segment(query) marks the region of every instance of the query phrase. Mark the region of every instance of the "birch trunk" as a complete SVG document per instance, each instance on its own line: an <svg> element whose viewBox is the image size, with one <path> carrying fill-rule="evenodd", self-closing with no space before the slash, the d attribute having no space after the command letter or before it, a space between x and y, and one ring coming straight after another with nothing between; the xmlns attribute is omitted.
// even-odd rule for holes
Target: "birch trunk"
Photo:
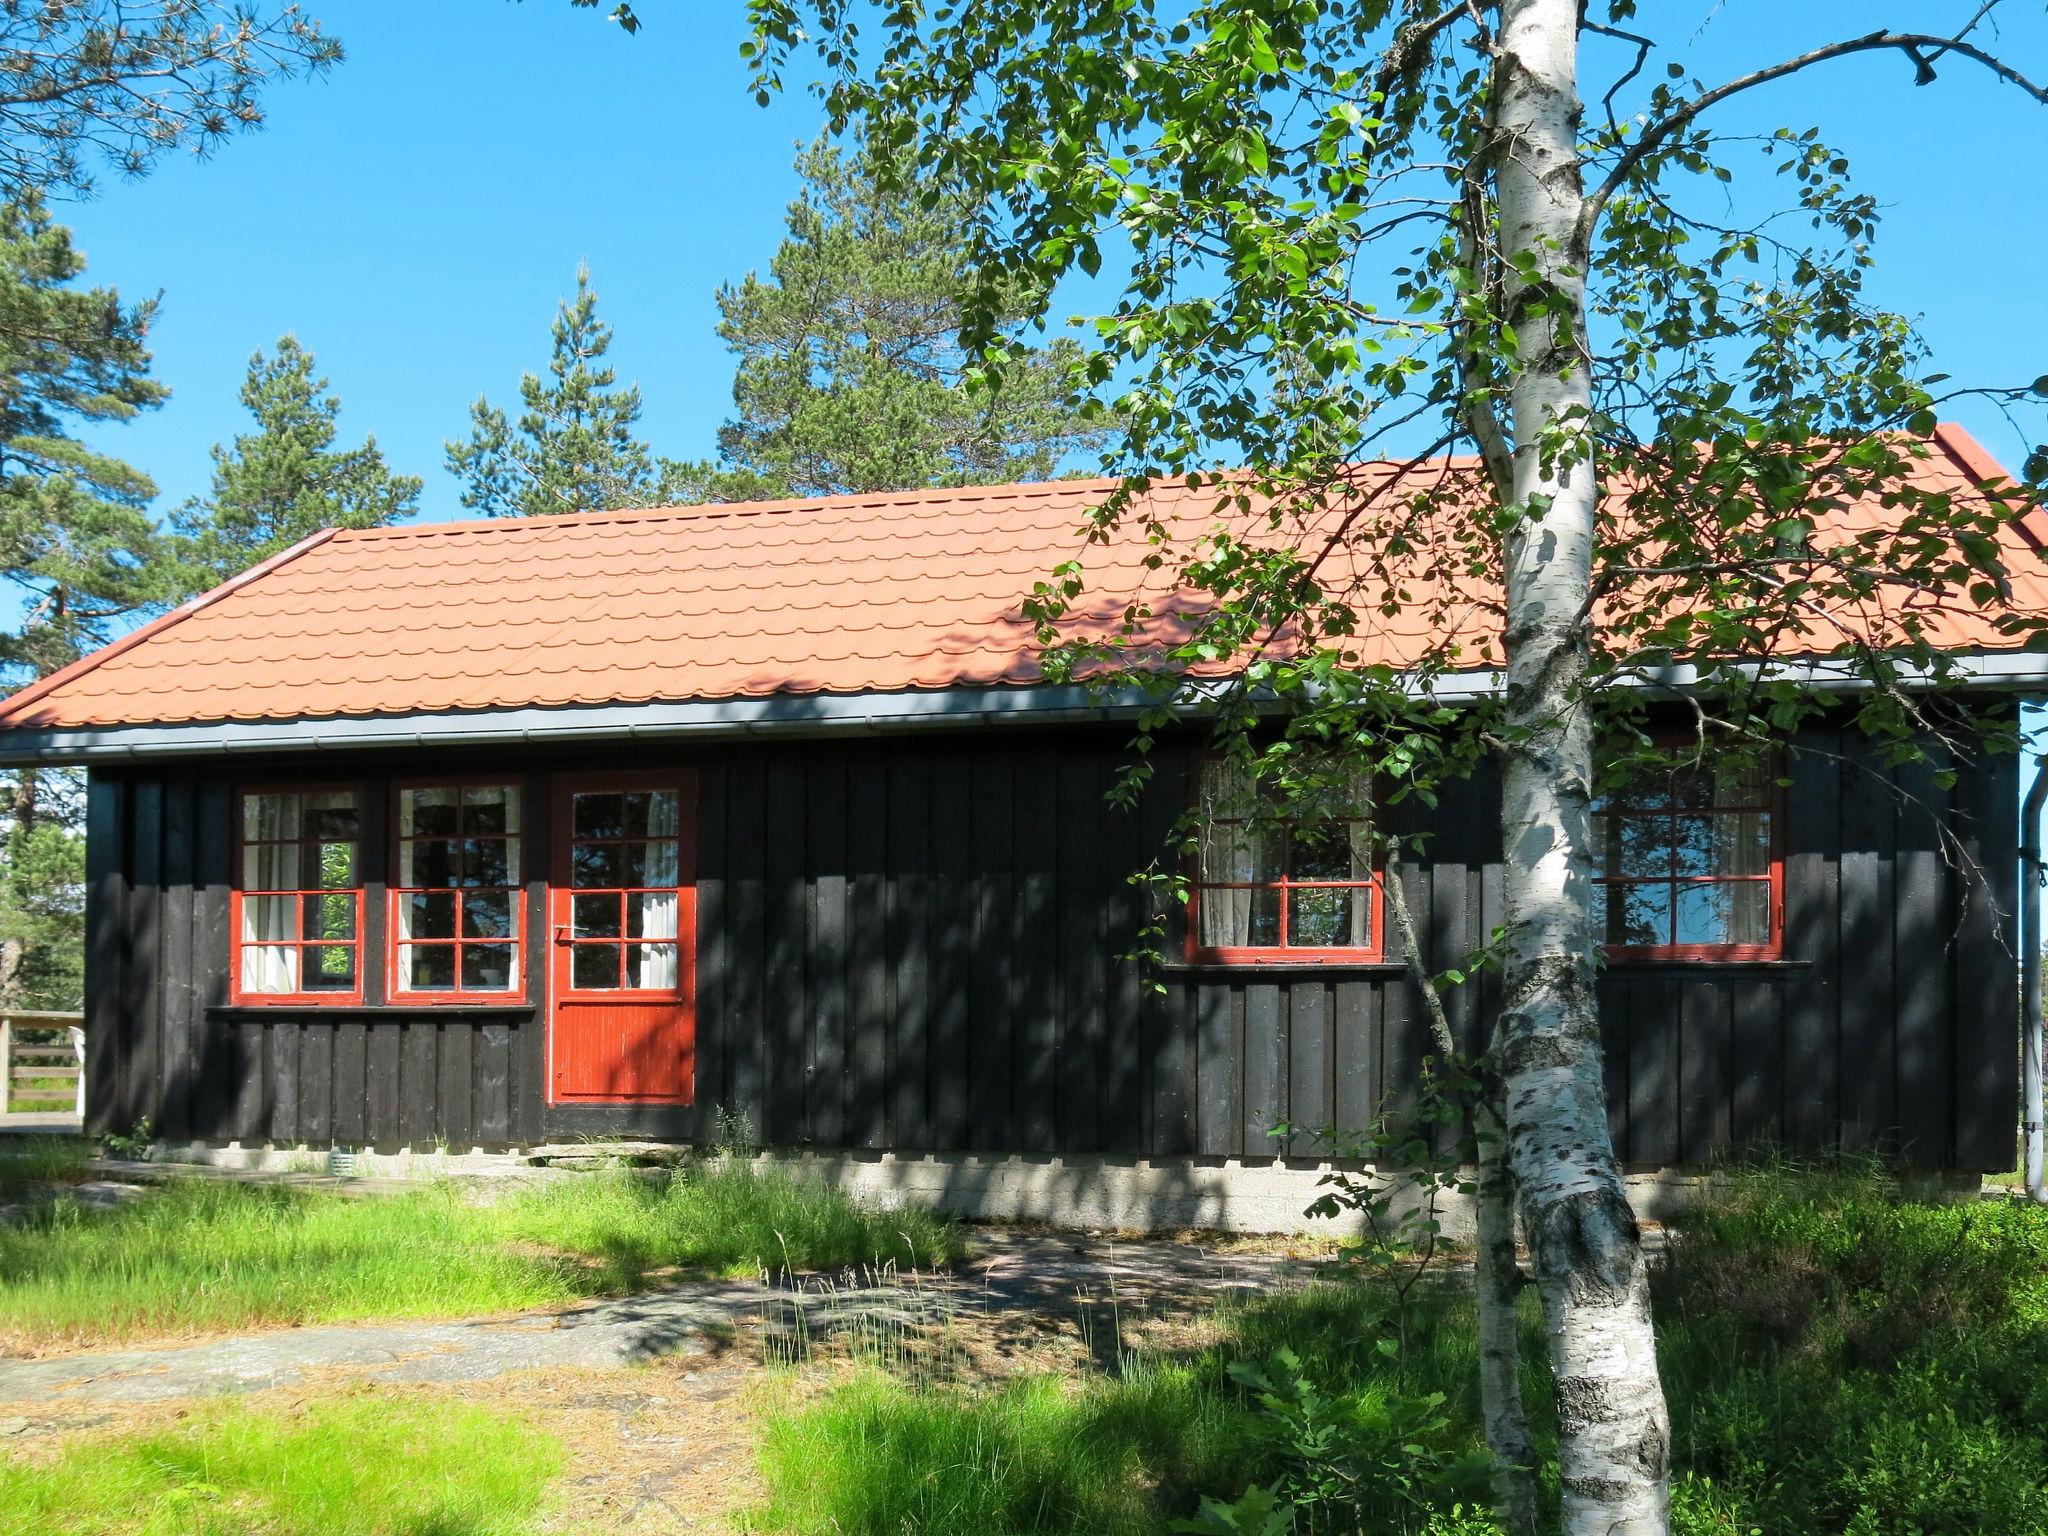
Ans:
<svg viewBox="0 0 2048 1536"><path fill-rule="evenodd" d="M1582 692L1589 657L1585 615L1591 586L1597 492L1587 425L1592 393L1581 353L1585 307L1584 255L1574 249L1584 192L1578 151L1577 0L1504 0L1499 40L1497 181L1500 239L1509 258L1532 257L1532 275L1514 275L1507 298L1520 340L1509 393L1514 439L1513 496L1523 513L1506 540L1506 739L1502 806L1507 940L1500 1046L1511 1165L1547 1326L1559 1424L1559 1457L1565 1528L1575 1536L1644 1536L1668 1532L1668 1419L1658 1374L1638 1228L1627 1202L1608 1132L1593 974L1589 862L1592 737ZM1542 314L1526 302L1541 293Z"/></svg>

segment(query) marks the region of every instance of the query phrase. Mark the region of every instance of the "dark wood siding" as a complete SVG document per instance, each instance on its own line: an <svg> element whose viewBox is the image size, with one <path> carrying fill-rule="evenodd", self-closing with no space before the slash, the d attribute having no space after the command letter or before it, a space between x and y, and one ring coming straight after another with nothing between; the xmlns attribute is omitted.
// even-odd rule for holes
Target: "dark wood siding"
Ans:
<svg viewBox="0 0 2048 1536"><path fill-rule="evenodd" d="M698 1096L689 1110L545 1106L545 1012L538 1007L400 1009L381 1006L383 815L393 777L503 768L503 759L321 760L321 777L345 770L368 786L369 983L363 1007L228 1008L227 979L232 789L314 772L304 761L95 773L89 795L88 978L91 1128L123 1132L145 1117L161 1136L285 1143L505 1145L602 1130L712 1139L729 1116L770 1144L824 1148L1261 1157L1316 1152L1309 1128L1362 1132L1379 1110L1408 1103L1429 1040L1420 1002L1398 964L1269 970L1168 967L1155 989L1128 959L1145 900L1127 877L1163 848L1182 764L1168 755L1147 806L1131 814L1104 802L1124 751L1119 733L1078 729L542 754L525 761L531 995L543 994L549 774L686 760L699 771ZM1742 1143L1892 1148L1923 1165L2004 1169L2012 1159L2016 1098L2015 761L2001 758L1942 788L1933 768L1889 770L1849 735L1821 729L1788 766L1785 960L1764 965L1614 965L1599 981L1613 1135L1630 1164L1694 1163ZM1452 966L1501 920L1492 783L1457 786L1427 823L1426 858L1400 872L1431 967ZM1454 1027L1476 1045L1498 1000L1491 973L1450 999ZM1298 1129L1284 1148L1267 1134L1281 1120Z"/></svg>

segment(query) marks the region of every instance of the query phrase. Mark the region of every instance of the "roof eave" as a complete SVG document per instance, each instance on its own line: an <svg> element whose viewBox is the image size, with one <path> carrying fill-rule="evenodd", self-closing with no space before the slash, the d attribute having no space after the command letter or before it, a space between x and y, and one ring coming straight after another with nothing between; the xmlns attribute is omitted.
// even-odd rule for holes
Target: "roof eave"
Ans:
<svg viewBox="0 0 2048 1536"><path fill-rule="evenodd" d="M564 743L604 740L685 740L753 735L808 736L910 732L978 727L1125 722L1161 701L1135 688L1106 692L1077 684L993 686L855 694L829 694L272 720L0 730L0 765L85 766L207 757ZM2001 692L2048 692L2048 654L1997 652L1956 658L1956 674L1970 686ZM1844 663L1821 659L1771 664L1770 676L1835 694L1861 692L1868 683ZM1431 686L1433 696L1446 703L1470 702L1497 693L1501 675L1491 668L1440 675ZM1682 694L1698 683L1699 669L1687 665L1650 672L1628 685ZM1172 705L1191 718L1204 713L1218 684L1193 684Z"/></svg>

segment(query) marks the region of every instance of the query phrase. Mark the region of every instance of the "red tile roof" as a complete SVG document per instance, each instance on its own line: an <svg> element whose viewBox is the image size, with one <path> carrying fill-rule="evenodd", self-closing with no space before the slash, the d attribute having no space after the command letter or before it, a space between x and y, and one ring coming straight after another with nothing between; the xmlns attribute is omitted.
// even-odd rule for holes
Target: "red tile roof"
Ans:
<svg viewBox="0 0 2048 1536"><path fill-rule="evenodd" d="M1104 546L1083 546L1076 531L1113 482L1060 482L323 533L0 704L0 730L350 716L1027 683L1039 678L1033 634L1020 599L1060 561L1081 558L1096 611L1114 615L1132 594L1160 588L1135 528ZM1962 490L2003 472L1964 432L1944 426L1922 472L1930 484ZM1214 491L1156 490L1149 510L1199 533L1213 522ZM1392 620L1366 643L1375 659L1408 662L1435 625L1433 604L1431 622ZM2048 613L2048 569L2014 531L2016 582L2024 606ZM1985 625L1952 613L1935 630L1945 644L1980 649L2011 648ZM1498 628L1483 591L1468 600L1455 627L1477 656Z"/></svg>

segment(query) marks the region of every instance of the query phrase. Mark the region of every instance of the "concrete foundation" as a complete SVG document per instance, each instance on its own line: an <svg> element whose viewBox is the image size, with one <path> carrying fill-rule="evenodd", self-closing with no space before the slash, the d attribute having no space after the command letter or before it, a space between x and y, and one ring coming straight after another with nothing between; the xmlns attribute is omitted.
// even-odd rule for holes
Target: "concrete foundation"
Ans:
<svg viewBox="0 0 2048 1536"><path fill-rule="evenodd" d="M1065 1228L1140 1231L1198 1228L1257 1233L1347 1232L1357 1221L1310 1219L1304 1212L1324 1191L1335 1164L1305 1160L1141 1159L1094 1156L1025 1157L960 1154L829 1153L775 1150L755 1154L756 1162L839 1187L878 1208L925 1205L970 1219L1043 1222ZM364 1149L337 1164L328 1149L230 1143L159 1144L154 1155L161 1162L300 1173L340 1171L381 1178L514 1177L543 1164L591 1165L613 1155L683 1151L674 1147L596 1142L516 1149ZM1640 1169L1625 1175L1632 1205L1645 1219L1660 1220L1674 1211L1701 1182L1700 1176L1669 1169ZM1473 1236L1470 1201L1452 1194L1441 1201L1440 1216L1446 1236L1465 1242Z"/></svg>

